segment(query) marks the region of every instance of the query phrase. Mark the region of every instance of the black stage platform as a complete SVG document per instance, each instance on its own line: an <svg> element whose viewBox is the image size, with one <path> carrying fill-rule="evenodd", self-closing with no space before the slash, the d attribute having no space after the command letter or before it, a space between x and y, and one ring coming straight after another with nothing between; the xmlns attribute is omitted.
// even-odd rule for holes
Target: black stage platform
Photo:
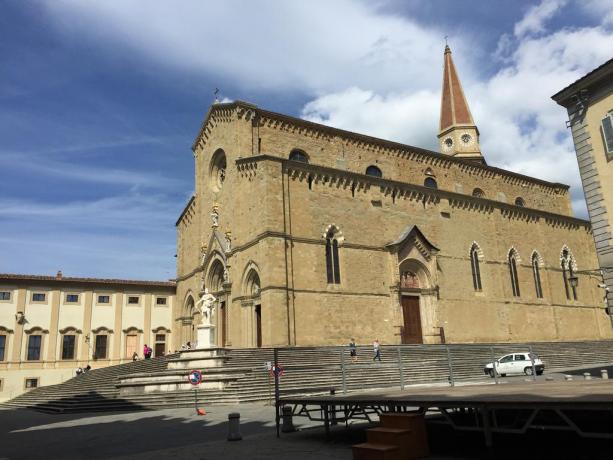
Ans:
<svg viewBox="0 0 613 460"><path fill-rule="evenodd" d="M492 446L492 433L509 433L522 434L531 429L572 431L583 437L613 438L613 380L582 380L578 381L550 381L514 383L495 385L472 385L449 387L408 387L404 390L359 392L337 395L283 397L278 400L278 407L291 406L294 416L305 416L323 422L329 435L331 425L357 420L372 421L372 417L384 412L402 412L417 411L428 414L428 423L445 423L458 430L483 431L487 445Z"/></svg>

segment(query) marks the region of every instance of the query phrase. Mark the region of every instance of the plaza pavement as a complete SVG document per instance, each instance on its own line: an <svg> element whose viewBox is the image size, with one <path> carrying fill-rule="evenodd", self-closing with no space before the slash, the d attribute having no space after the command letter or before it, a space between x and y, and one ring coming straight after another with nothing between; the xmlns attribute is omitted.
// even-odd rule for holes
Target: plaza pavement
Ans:
<svg viewBox="0 0 613 460"><path fill-rule="evenodd" d="M276 438L274 422L274 407L260 403L227 406L203 406L208 413L204 416L197 416L194 409L173 409L131 412L75 414L49 414L28 410L0 410L0 459L123 459L146 460L153 459L197 459L201 460L268 459L312 460L319 459L352 460L351 445L365 441L364 429L369 426L363 423L355 424L346 429L344 425L333 427L331 440L326 441L322 426L300 417L293 418L299 431ZM475 433L455 433L439 427L429 427L430 443L435 455L430 460L478 459L482 458L527 459L565 458L582 459L610 459L613 445L610 441L580 439L573 434L532 432L525 436L496 436L493 455L484 451L483 435ZM228 430L227 417L230 412L240 412L242 441L228 442L226 438ZM505 383L514 380L519 383L518 379L505 379Z"/></svg>

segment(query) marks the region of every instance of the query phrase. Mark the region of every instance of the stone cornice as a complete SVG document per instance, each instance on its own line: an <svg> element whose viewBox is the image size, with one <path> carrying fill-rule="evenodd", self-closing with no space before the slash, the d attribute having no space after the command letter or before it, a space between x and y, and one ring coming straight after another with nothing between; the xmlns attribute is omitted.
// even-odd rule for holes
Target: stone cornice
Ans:
<svg viewBox="0 0 613 460"><path fill-rule="evenodd" d="M240 101L224 104L213 104L209 109L192 147L194 154L199 146L203 147L206 143L213 128L217 124L243 118L249 121L255 120L261 126L269 126L290 131L297 131L306 136L317 138L341 138L349 147L353 146L365 148L377 152L423 162L428 164L446 167L457 166L460 170L477 174L483 177L498 177L510 183L532 185L538 185L557 193L566 192L570 186L563 184L550 182L494 167L480 164L476 162L454 157L425 149L378 138L332 127L290 116L262 109L252 104Z"/></svg>
<svg viewBox="0 0 613 460"><path fill-rule="evenodd" d="M191 205L195 202L195 195L192 195L191 197L185 206L174 226L178 226L179 224L186 215L190 209Z"/></svg>
<svg viewBox="0 0 613 460"><path fill-rule="evenodd" d="M281 163L284 173L297 180L305 180L309 178L315 182L340 187L355 187L356 190L367 189L373 186L378 186L385 195L393 196L397 199L402 198L430 203L438 203L442 199L448 200L450 206L455 208L476 209L487 212L498 209L504 217L532 221L543 219L552 226L583 226L590 230L589 221L573 217L496 201L439 189L433 189L419 185L402 182L321 166L292 161L282 158L266 155L260 155L236 160L236 164L240 174L258 169L255 163L267 161Z"/></svg>
<svg viewBox="0 0 613 460"><path fill-rule="evenodd" d="M211 105L200 128L192 147L192 151L196 157L197 153L197 148L205 145L215 125L223 123L228 123L235 119L245 118L246 120L250 120L256 115L257 109L255 105L240 101L229 103L216 103Z"/></svg>

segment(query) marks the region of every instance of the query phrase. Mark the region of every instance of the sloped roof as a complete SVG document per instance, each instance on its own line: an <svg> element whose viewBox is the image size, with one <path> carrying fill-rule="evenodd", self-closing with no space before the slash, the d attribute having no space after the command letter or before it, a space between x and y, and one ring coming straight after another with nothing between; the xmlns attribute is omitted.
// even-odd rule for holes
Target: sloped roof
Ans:
<svg viewBox="0 0 613 460"><path fill-rule="evenodd" d="M474 126L473 118L469 108L452 57L450 47L446 45L444 55L444 68L443 85L441 99L440 122L440 130L441 132L453 126L460 125L467 125Z"/></svg>
<svg viewBox="0 0 613 460"><path fill-rule="evenodd" d="M392 242L387 244L386 246L391 248L399 245L406 241L411 235L415 233L433 249L439 252L439 250L432 242L428 240L418 227L414 223L406 227L396 240Z"/></svg>
<svg viewBox="0 0 613 460"><path fill-rule="evenodd" d="M589 86L590 85L606 78L610 81L613 80L613 58L612 58L561 90L550 97L559 104L565 107L565 103L570 96L580 90Z"/></svg>
<svg viewBox="0 0 613 460"><path fill-rule="evenodd" d="M175 287L176 283L170 280L166 281L133 280L121 279L90 278L82 277L73 277L41 275L19 274L14 274L0 273L0 281L26 281L57 282L95 284L120 285L133 285L153 287Z"/></svg>

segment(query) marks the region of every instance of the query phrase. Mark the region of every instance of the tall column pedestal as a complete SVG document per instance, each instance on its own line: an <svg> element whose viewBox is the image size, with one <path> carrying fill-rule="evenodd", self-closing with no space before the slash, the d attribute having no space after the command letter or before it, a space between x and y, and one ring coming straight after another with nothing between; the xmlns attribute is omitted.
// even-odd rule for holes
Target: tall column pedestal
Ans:
<svg viewBox="0 0 613 460"><path fill-rule="evenodd" d="M215 348L215 326L210 324L202 324L197 327L197 343L194 349L211 348Z"/></svg>

